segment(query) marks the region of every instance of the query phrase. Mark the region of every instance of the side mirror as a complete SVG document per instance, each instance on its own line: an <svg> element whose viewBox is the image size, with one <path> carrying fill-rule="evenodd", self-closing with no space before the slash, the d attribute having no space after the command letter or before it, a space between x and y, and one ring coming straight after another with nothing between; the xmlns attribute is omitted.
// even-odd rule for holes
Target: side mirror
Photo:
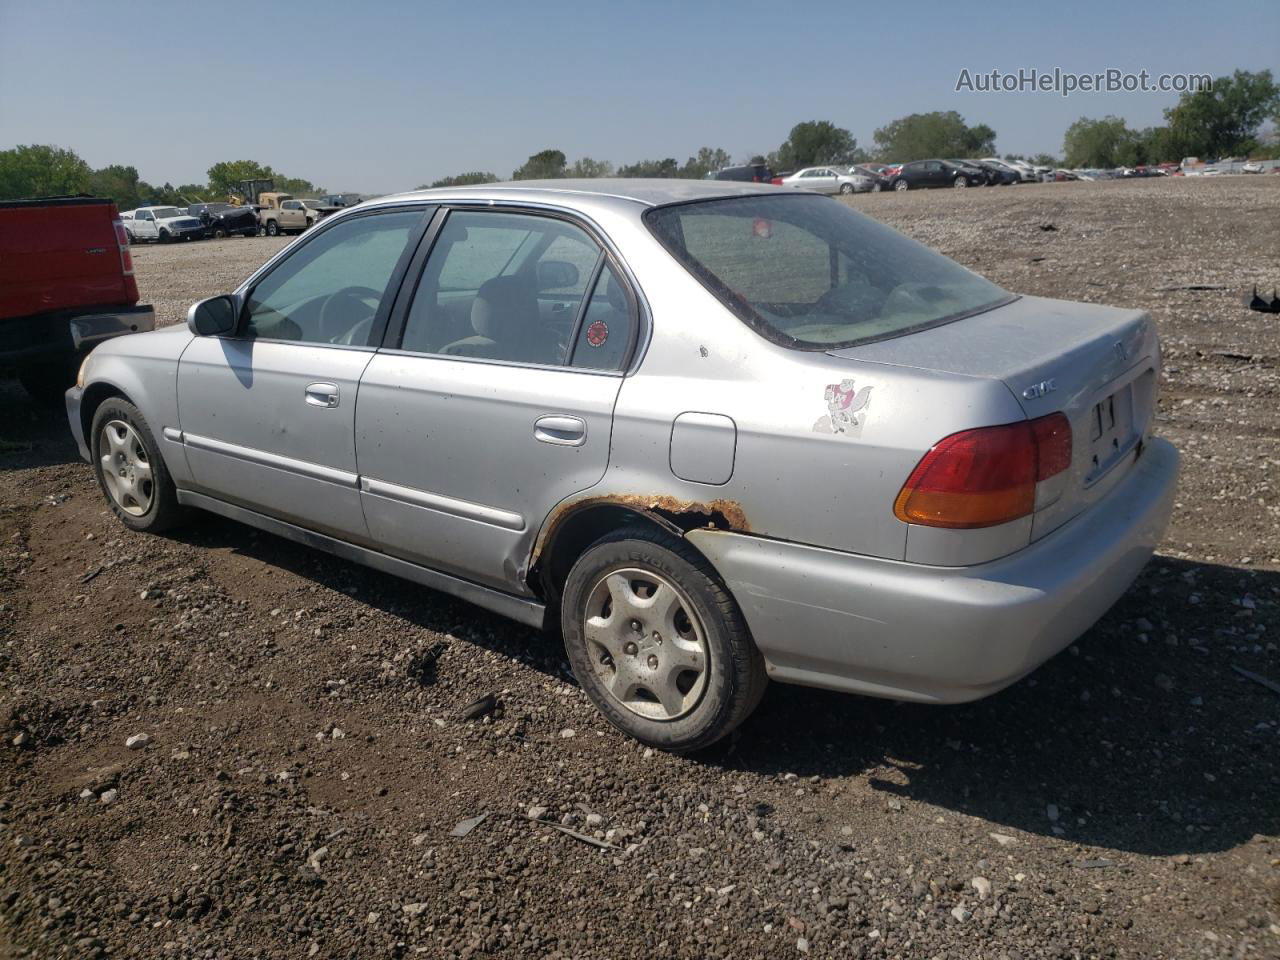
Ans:
<svg viewBox="0 0 1280 960"><path fill-rule="evenodd" d="M236 298L230 295L220 295L197 302L188 311L187 324L192 333L198 336L212 336L225 335L234 332L238 311Z"/></svg>
<svg viewBox="0 0 1280 960"><path fill-rule="evenodd" d="M579 271L574 264L563 261L544 261L537 264L536 268L538 289L541 291L571 287L577 284L579 277Z"/></svg>

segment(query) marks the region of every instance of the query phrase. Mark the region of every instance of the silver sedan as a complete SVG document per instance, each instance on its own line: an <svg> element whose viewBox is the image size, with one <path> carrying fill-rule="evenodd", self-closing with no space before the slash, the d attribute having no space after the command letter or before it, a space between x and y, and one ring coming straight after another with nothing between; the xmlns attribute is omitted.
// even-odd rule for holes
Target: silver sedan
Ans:
<svg viewBox="0 0 1280 960"><path fill-rule="evenodd" d="M697 750L723 737L751 714L769 679L904 700L949 704L986 696L1018 680L1079 636L1126 591L1164 532L1173 500L1178 454L1151 432L1161 357L1152 320L1143 312L1015 295L832 199L765 185L716 181L564 180L442 189L380 199L326 219L275 256L232 292L193 305L186 325L109 341L91 353L67 399L70 427L120 522L137 531L162 531L196 507L368 565L562 635L574 673L607 720L642 741L670 750Z"/></svg>
<svg viewBox="0 0 1280 960"><path fill-rule="evenodd" d="M807 190L827 194L849 194L857 192L868 192L873 189L875 180L855 168L833 166L805 168L774 181L781 186Z"/></svg>

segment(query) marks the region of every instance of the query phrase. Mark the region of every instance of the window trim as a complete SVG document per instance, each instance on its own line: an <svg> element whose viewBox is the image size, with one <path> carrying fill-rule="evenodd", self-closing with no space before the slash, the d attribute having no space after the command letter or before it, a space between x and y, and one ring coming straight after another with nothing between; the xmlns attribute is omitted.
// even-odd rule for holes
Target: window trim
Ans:
<svg viewBox="0 0 1280 960"><path fill-rule="evenodd" d="M605 232L584 215L560 207L522 202L517 203L478 198L440 201L436 212L401 280L388 325L384 331L379 352L393 355L585 374L624 377L630 374L643 355L642 328L646 334L649 329L647 304L641 299L634 277ZM448 217L455 212L525 215L564 221L584 231L602 251L591 279L596 279L606 262L612 264L627 297L632 322L629 342L622 362L617 369L605 370L570 366L574 343L570 341L566 357L558 364L550 364L442 354L403 349L402 344L409 314L426 266ZM594 286L588 282L574 325L577 330Z"/></svg>
<svg viewBox="0 0 1280 960"><path fill-rule="evenodd" d="M240 305L235 327L224 339L247 340L258 342L367 351L376 351L383 338L394 303L413 254L434 217L437 207L433 204L404 203L364 209L322 221L270 259L244 282L234 293ZM248 337L245 332L248 320L248 306L251 295L258 285L306 246L336 227L356 219L405 212L419 214L419 222L410 228L405 245L389 277L366 342L361 344L334 344L278 338Z"/></svg>

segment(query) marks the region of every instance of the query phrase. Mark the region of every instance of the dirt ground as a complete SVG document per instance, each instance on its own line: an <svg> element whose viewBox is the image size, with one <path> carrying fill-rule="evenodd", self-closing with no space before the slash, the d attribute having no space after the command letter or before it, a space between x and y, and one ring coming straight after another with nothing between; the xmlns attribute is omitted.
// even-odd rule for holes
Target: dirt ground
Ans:
<svg viewBox="0 0 1280 960"><path fill-rule="evenodd" d="M732 740L695 758L655 754L605 727L571 679L557 641L425 590L211 517L166 538L134 535L112 520L59 415L34 409L13 384L0 384L0 707L6 720L0 812L0 956L242 958L344 957L853 958L1280 957L1280 695L1234 668L1280 681L1280 317L1245 310L1241 295L1280 284L1280 177L1036 185L857 197L851 203L1017 291L1147 308L1162 332L1166 365L1158 428L1185 456L1180 492L1168 540L1128 595L1078 643L1010 690L963 708L912 706L773 685L758 712ZM142 294L172 323L193 299L230 289L282 241L241 239L135 250ZM501 708L483 721L463 720L461 707L492 692ZM483 813L489 816L462 837L454 827Z"/></svg>

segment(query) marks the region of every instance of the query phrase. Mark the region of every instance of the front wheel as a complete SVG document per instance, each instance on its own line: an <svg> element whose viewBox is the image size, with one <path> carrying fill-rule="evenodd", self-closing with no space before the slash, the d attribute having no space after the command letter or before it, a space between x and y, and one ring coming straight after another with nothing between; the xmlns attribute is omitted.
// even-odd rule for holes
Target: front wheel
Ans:
<svg viewBox="0 0 1280 960"><path fill-rule="evenodd" d="M966 188L968 185L966 178L962 176L957 176L953 182L953 187L958 188Z"/></svg>
<svg viewBox="0 0 1280 960"><path fill-rule="evenodd" d="M90 429L90 441L96 478L110 508L125 525L136 531L157 533L174 525L181 517L181 508L177 500L175 487L165 465L150 427L135 406L119 397L113 397L103 402L95 412Z"/></svg>
<svg viewBox="0 0 1280 960"><path fill-rule="evenodd" d="M161 229L158 236L158 242L162 244L168 243L171 240L169 232Z"/></svg>
<svg viewBox="0 0 1280 960"><path fill-rule="evenodd" d="M847 195L854 193L854 188L852 184L846 183L840 185L839 193Z"/></svg>
<svg viewBox="0 0 1280 960"><path fill-rule="evenodd" d="M738 727L756 707L768 682L763 660L750 637L743 616L710 564L687 544L663 533L644 530L622 530L600 539L579 558L569 573L561 603L562 627L569 661L585 692L610 723L637 740L664 750L688 752L708 747Z"/></svg>
<svg viewBox="0 0 1280 960"><path fill-rule="evenodd" d="M222 226L214 227L212 234L215 239L225 239L228 234L226 228Z"/></svg>
<svg viewBox="0 0 1280 960"><path fill-rule="evenodd" d="M896 191L905 191L909 189L909 183L905 180L899 180L894 183L893 188Z"/></svg>

